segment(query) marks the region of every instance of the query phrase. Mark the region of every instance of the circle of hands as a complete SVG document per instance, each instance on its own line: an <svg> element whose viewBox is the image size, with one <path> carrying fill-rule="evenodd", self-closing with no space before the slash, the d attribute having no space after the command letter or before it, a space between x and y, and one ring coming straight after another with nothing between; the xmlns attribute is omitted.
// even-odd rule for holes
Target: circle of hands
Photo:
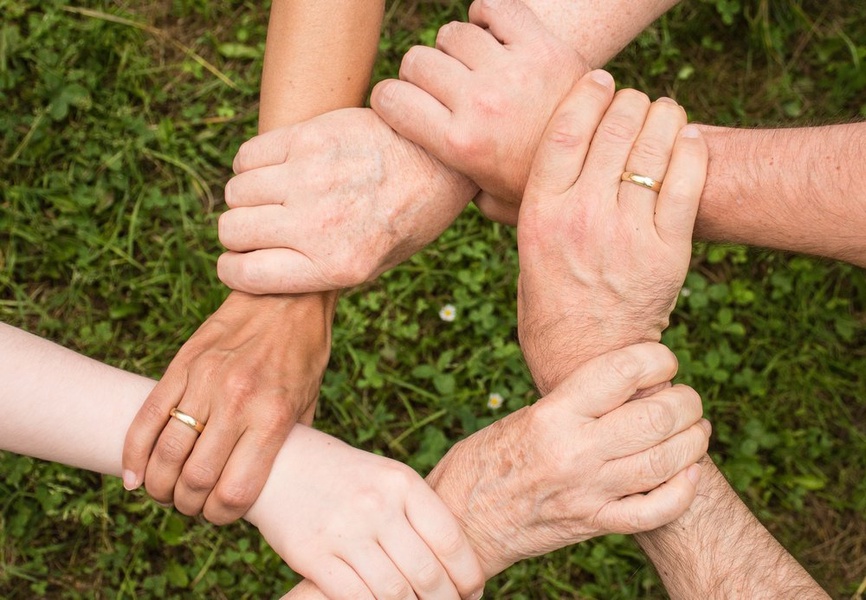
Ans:
<svg viewBox="0 0 866 600"><path fill-rule="evenodd" d="M314 583L327 597L479 597L485 580L520 560L608 533L634 533L657 528L684 514L694 498L711 430L694 389L670 383L678 371L675 356L659 343L690 262L692 231L706 174L707 150L678 103L616 88L610 74L589 68L578 54L547 32L532 12L517 0L473 3L467 23L450 23L440 30L435 48L415 47L404 57L399 80L382 81L372 92L372 109L342 109L251 139L238 151L219 226L220 239L228 250L218 261L219 276L243 303L249 294L298 294L336 290L367 282L435 240L473 198L486 217L516 225L521 272L518 287L518 337L542 399L455 444L425 480L404 464L357 450L308 426L328 352L333 301L287 315L275 299L273 311L240 327L230 325L237 305L228 302L192 337L137 415L124 449L124 484L145 487L156 499L221 524L245 515L292 568L311 580L288 595L308 593ZM287 317L303 331L281 354L255 341L284 330ZM165 416L172 406L207 423L202 436ZM224 380L223 365L258 364L256 380ZM627 171L664 183L658 192L621 179ZM220 402L220 398L242 398L253 389L257 402ZM232 393L195 389L195 378Z"/></svg>

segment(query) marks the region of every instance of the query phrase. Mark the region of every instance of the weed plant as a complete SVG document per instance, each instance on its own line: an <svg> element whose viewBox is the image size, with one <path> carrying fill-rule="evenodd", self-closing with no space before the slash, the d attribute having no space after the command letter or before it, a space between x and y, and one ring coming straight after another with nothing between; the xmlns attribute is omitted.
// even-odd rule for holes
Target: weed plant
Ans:
<svg viewBox="0 0 866 600"><path fill-rule="evenodd" d="M176 351L226 294L213 273L219 248L214 229L233 155L242 141L254 134L267 8L252 2L92 0L75 7L56 0L0 0L0 319L122 368L158 378ZM836 598L860 597L866 587L866 312L866 279L860 269L829 261L741 247L698 244L686 285L665 339L681 359L681 379L701 391L715 430L711 454L759 517ZM486 221L471 207L433 246L378 280L344 296L339 306L331 364L322 389L318 426L352 444L402 460L425 473L455 441L536 398L515 337L515 281L518 273L514 231ZM254 598L279 596L297 580L251 528L241 523L219 529L154 505L143 493L125 493L117 480L0 452L0 598ZM725 125L788 127L866 118L866 4L834 0L692 0L660 19L609 65L619 84L678 99L696 121ZM660 581L629 537L609 536L512 567L487 585L488 596L504 598L664 598ZM390 1L375 78L394 76L403 52L415 43L432 43L441 22L465 18L468 1ZM457 309L454 321L440 320L439 310L449 303ZM488 407L491 393L502 395L503 407Z"/></svg>

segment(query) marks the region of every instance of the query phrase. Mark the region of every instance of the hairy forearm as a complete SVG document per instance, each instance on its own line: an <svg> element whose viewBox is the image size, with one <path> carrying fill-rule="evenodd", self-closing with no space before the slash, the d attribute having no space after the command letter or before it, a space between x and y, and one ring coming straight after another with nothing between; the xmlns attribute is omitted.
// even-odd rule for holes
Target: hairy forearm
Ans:
<svg viewBox="0 0 866 600"><path fill-rule="evenodd" d="M384 0L356 0L349 2L338 0L322 0L315 2L296 0L274 0L271 9L262 82L259 128L261 132L292 124L335 109L361 105L367 92L378 42L384 4Z"/></svg>
<svg viewBox="0 0 866 600"><path fill-rule="evenodd" d="M862 234L866 226L866 189L862 184L866 174L866 122L822 127L764 130L734 129L702 126L710 154L708 177L698 216L696 234L700 239L740 243L818 255L847 261L860 266L866 266L866 238Z"/></svg>
<svg viewBox="0 0 866 600"><path fill-rule="evenodd" d="M702 474L697 497L685 515L676 521L651 532L636 535L637 541L655 565L672 599L713 598L740 598L761 599L790 598L807 599L828 597L813 579L775 539L742 502L709 458L705 457L702 463Z"/></svg>

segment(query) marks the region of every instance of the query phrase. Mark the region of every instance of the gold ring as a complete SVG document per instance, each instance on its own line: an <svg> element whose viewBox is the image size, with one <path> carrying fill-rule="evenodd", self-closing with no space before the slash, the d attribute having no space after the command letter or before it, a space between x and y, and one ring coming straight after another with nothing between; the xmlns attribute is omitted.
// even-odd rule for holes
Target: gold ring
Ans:
<svg viewBox="0 0 866 600"><path fill-rule="evenodd" d="M200 422L193 417L183 412L176 408L172 408L170 411L170 417L174 418L201 434L204 428L204 424Z"/></svg>
<svg viewBox="0 0 866 600"><path fill-rule="evenodd" d="M651 190L658 193L661 190L662 182L649 177L631 172L624 172L621 177L621 181L628 181Z"/></svg>

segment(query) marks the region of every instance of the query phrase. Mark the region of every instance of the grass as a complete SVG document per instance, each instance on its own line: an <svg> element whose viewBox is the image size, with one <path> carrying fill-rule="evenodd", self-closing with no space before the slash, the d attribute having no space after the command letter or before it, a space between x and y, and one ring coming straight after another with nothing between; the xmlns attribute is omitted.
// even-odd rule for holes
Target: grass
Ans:
<svg viewBox="0 0 866 600"><path fill-rule="evenodd" d="M73 9L56 0L0 0L0 291L0 318L120 367L158 377L177 349L226 294L214 276L216 216L234 152L254 132L266 13L251 2L91 2ZM698 245L686 288L665 338L681 358L683 379L701 391L715 430L712 454L762 520L836 598L860 597L866 576L866 282L863 272L840 263L737 247ZM425 472L455 440L534 399L516 341L514 292L517 269L513 230L487 223L471 208L436 244L378 281L346 295L339 306L331 367L323 384L319 426L358 446L398 458ZM239 598L276 596L296 579L243 523L220 529L157 507L140 494L126 494L117 480L0 453L0 598ZM839 0L705 0L686 3L655 24L609 65L621 84L676 97L698 122L745 126L786 126L847 121L866 117L866 6ZM664 598L658 579L629 538L610 536L510 568L487 586L492 597ZM467 2L390 2L375 78L392 76L409 45L431 42L440 23L465 16ZM454 323L440 321L437 311L448 302L458 307ZM502 393L506 405L496 412L485 406L489 392Z"/></svg>

